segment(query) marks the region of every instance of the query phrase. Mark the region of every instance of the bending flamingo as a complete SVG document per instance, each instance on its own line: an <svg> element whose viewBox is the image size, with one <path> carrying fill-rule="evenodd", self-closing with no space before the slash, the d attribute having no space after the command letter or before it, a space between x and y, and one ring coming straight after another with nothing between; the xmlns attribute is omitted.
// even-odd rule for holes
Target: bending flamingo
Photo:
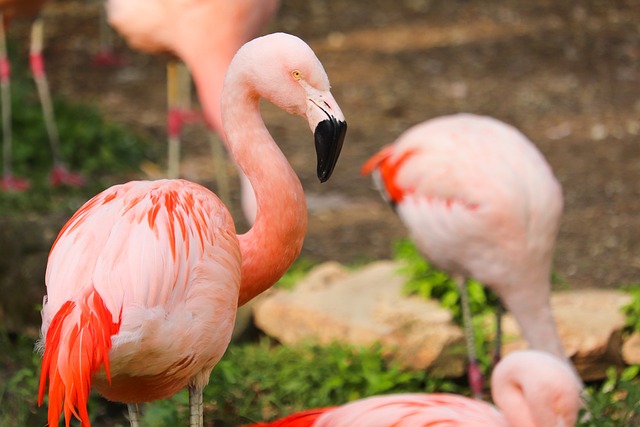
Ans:
<svg viewBox="0 0 640 427"><path fill-rule="evenodd" d="M456 395L443 393L427 394L413 393L376 396L349 403L339 407L322 408L291 415L275 422L256 424L252 427L425 427L433 426L464 427L575 427L581 403L580 396L582 386L570 368L561 360L545 352L529 350L510 353L496 367L492 376L492 397L500 411L485 402Z"/></svg>
<svg viewBox="0 0 640 427"><path fill-rule="evenodd" d="M150 53L168 52L185 62L194 77L196 86L199 94L207 93L206 99L201 99L204 116L209 126L224 139L220 110L220 95L226 70L237 49L244 43L257 35L276 12L278 0L171 0L159 2L155 0L107 0L108 21L121 33L133 48ZM168 177L174 178L179 176L179 137L183 123L194 118L193 113L188 111L188 101L180 101L181 86L178 82L181 71L176 61L170 61L168 71L168 96L169 100L168 123L169 146ZM214 158L220 190L227 194L226 176L223 172L224 167L219 154ZM254 195L247 186L247 197ZM248 181L242 179L243 189ZM212 150L219 146L212 143ZM221 194L223 200L229 197Z"/></svg>
<svg viewBox="0 0 640 427"><path fill-rule="evenodd" d="M62 184L77 186L82 186L85 182L84 178L79 175L69 172L62 158L57 127L42 55L43 39L43 20L38 14L46 0L0 0L0 64L0 87L2 95L3 145L3 175L0 181L0 188L4 190L22 191L29 188L29 182L25 179L13 177L12 164L12 123L10 85L10 66L7 54L5 27L15 17L26 17L34 19L31 32L30 63L32 73L36 83L54 163L50 179L52 185L56 186Z"/></svg>
<svg viewBox="0 0 640 427"><path fill-rule="evenodd" d="M253 40L240 49L230 65L222 97L222 113L227 147L254 187L258 206L255 225L245 234L237 236L229 211L213 193L197 184L181 180L137 181L108 188L83 205L62 229L51 250L46 271L47 294L42 310L43 357L39 397L42 404L47 380L49 384L49 425L56 426L62 410L68 423L73 415L89 427L86 403L91 386L108 399L128 403L133 426L137 417L136 403L165 398L185 387L189 387L192 426L202 426L202 388L207 384L210 372L229 344L237 308L272 285L287 270L301 250L307 223L307 211L301 183L272 139L260 116L259 100L262 96L290 113L305 117L314 133L318 159L317 172L320 181L327 181L335 167L346 131L343 114L331 93L327 74L311 49L297 37L280 33Z"/></svg>
<svg viewBox="0 0 640 427"><path fill-rule="evenodd" d="M468 375L475 396L481 396L482 380L476 358L467 299L466 280L473 277L491 288L513 314L531 348L546 351L559 357L566 358L553 318L550 303L550 275L553 246L558 231L563 202L561 188L544 158L532 143L516 129L495 119L468 114L459 114L429 120L413 127L401 135L395 143L384 148L364 165L363 173L373 172L384 194L409 230L411 237L422 254L436 265L452 274L460 288L470 366Z"/></svg>

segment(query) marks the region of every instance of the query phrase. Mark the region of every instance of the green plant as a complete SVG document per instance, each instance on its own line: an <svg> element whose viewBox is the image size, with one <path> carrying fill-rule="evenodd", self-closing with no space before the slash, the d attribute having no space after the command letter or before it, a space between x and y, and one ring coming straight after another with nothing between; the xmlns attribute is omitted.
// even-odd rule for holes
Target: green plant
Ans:
<svg viewBox="0 0 640 427"><path fill-rule="evenodd" d="M628 304L624 305L621 309L625 317L625 328L627 332L640 332L640 285L632 285L627 288L627 290L631 295L631 300Z"/></svg>
<svg viewBox="0 0 640 427"><path fill-rule="evenodd" d="M588 387L586 391L585 408L581 410L579 427L630 427L640 425L640 381L638 377L640 366L635 365L627 368L619 374L613 366L606 370L607 379L598 386Z"/></svg>
<svg viewBox="0 0 640 427"><path fill-rule="evenodd" d="M380 347L358 348L337 344L321 345L280 346L265 338L254 344L232 345L213 371L210 382L205 390L206 418L214 421L216 425L235 426L255 421L274 418L306 408L336 405L351 400L375 394L416 391L460 391L459 387L450 381L428 378L424 372L411 372L402 370L397 364L386 362ZM171 426L185 423L187 415L186 406L186 392L171 399L149 405L144 416L144 425L159 426Z"/></svg>
<svg viewBox="0 0 640 427"><path fill-rule="evenodd" d="M38 411L36 403L38 382L38 370L39 356L33 351L34 341L23 336L11 338L5 331L0 330L0 347L2 351L0 355L0 409L0 425L4 426L15 425L46 425L46 419L42 411Z"/></svg>
<svg viewBox="0 0 640 427"><path fill-rule="evenodd" d="M0 426L42 426L47 425L47 415L48 399L45 393L44 405L40 408L37 403L38 399L38 389L40 378L40 368L41 356L34 350L35 342L33 338L22 335L9 334L0 327L0 393ZM112 404L99 397L96 392L92 392L88 403L90 419L95 427L115 426L114 420L122 420L122 414L126 409L120 404ZM79 422L73 420L70 425L79 426Z"/></svg>

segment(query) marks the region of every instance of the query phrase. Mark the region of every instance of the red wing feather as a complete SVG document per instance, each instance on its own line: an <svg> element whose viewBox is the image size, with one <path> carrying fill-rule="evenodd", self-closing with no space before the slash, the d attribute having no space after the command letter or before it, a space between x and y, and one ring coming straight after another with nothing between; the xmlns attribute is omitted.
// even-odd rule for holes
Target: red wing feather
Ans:
<svg viewBox="0 0 640 427"><path fill-rule="evenodd" d="M363 166L361 170L361 174L368 174L376 169L379 171L381 180L386 190L389 200L394 203L399 203L402 199L406 190L401 188L397 182L397 174L404 162L414 154L417 150L408 150L404 152L399 156L393 156L395 147L391 145L384 148L368 160Z"/></svg>

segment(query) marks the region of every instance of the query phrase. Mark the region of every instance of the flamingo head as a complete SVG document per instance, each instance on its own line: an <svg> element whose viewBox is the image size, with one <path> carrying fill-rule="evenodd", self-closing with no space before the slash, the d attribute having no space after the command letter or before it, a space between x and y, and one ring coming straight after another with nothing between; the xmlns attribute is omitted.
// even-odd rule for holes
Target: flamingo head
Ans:
<svg viewBox="0 0 640 427"><path fill-rule="evenodd" d="M283 33L274 33L253 40L245 44L237 53L229 68L227 79L232 72L243 73L245 81L249 82L249 90L257 97L263 97L289 113L305 117L314 135L317 160L317 176L321 182L328 181L338 160L346 133L347 126L343 113L330 91L329 79L322 65L310 47L298 37ZM236 63L242 63L242 67L235 67Z"/></svg>

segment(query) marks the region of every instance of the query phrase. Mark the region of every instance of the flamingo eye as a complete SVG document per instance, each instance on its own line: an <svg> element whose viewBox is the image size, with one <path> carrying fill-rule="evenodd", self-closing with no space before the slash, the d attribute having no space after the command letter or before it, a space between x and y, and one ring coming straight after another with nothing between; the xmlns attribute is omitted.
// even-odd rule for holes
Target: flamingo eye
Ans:
<svg viewBox="0 0 640 427"><path fill-rule="evenodd" d="M302 79L302 75L300 71L298 70L293 70L291 73L294 79L298 80Z"/></svg>

